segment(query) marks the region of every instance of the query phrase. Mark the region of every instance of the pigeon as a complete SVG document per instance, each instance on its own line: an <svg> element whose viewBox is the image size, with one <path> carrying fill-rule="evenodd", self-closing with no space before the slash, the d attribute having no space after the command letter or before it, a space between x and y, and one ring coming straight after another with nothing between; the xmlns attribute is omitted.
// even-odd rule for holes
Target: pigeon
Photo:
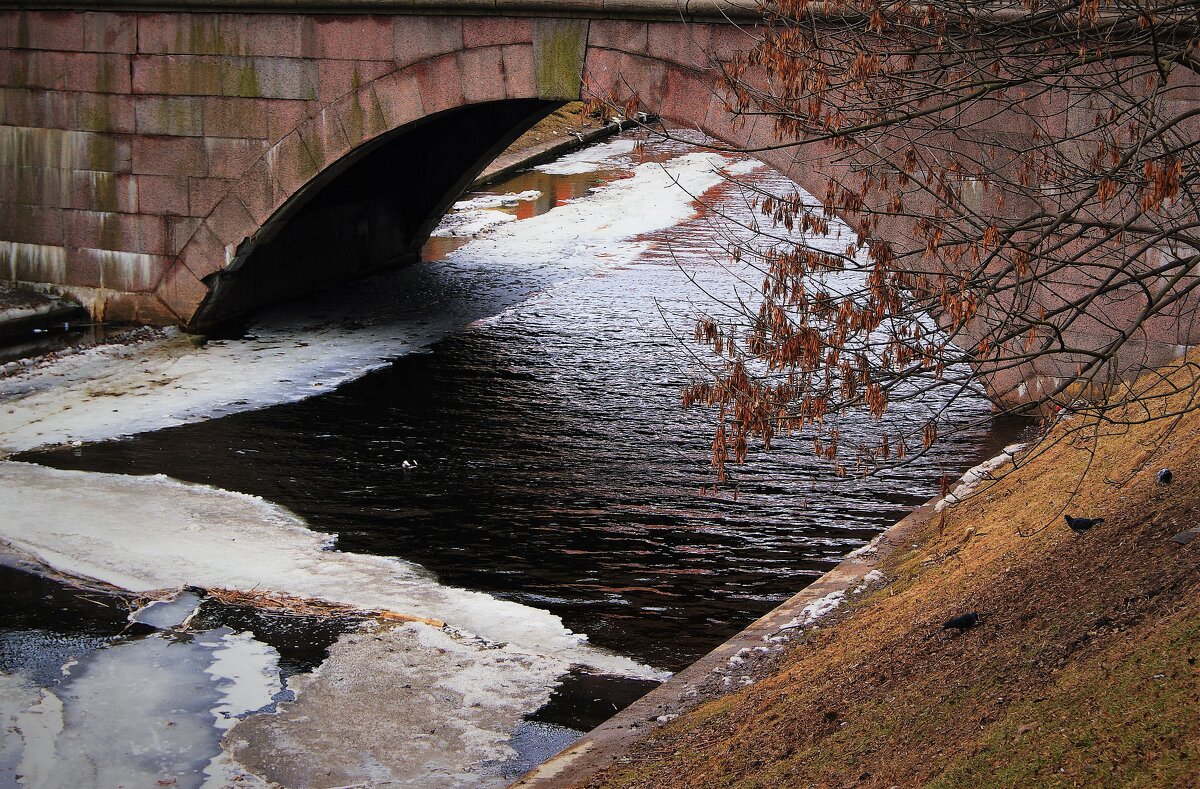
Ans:
<svg viewBox="0 0 1200 789"><path fill-rule="evenodd" d="M1157 480L1160 484L1167 485L1171 484L1173 478L1173 474L1169 468L1164 468L1157 472L1156 477Z"/></svg>
<svg viewBox="0 0 1200 789"><path fill-rule="evenodd" d="M942 625L942 630L957 629L960 634L973 627L978 623L979 616L976 612L973 611L955 616L945 621Z"/></svg>
<svg viewBox="0 0 1200 789"><path fill-rule="evenodd" d="M1071 530L1078 534L1082 534L1094 526L1104 522L1104 518L1077 518L1068 514L1064 514L1064 519Z"/></svg>

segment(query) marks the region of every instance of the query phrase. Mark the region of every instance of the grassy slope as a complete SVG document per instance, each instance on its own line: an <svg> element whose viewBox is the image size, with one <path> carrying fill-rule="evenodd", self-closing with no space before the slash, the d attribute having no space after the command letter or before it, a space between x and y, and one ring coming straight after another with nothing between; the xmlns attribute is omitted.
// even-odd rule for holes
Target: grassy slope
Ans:
<svg viewBox="0 0 1200 789"><path fill-rule="evenodd" d="M787 657L776 674L737 694L714 701L673 723L639 748L623 766L587 784L608 787L845 786L1200 786L1200 538L1186 548L1169 540L1177 531L1200 525L1200 413L1190 412L1166 436L1163 423L1063 439L963 504L916 526L911 546L883 558L881 568L891 582L845 611L836 627L820 627ZM1078 538L1062 524L1061 509L1078 484L1070 513L1105 517L1107 522ZM968 609L983 613L981 624L959 637L942 634L940 622ZM1153 473L1164 465L1176 472L1172 486L1157 485Z"/></svg>

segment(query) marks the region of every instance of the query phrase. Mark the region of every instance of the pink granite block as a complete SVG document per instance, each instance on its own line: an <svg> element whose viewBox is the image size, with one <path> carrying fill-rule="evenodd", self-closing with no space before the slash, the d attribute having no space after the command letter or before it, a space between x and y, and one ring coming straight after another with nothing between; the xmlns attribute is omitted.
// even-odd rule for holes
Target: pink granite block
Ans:
<svg viewBox="0 0 1200 789"><path fill-rule="evenodd" d="M702 68L710 65L710 57L708 51L710 28L706 25L686 25L675 23L651 23L648 27L648 46L647 53L652 57L694 68Z"/></svg>
<svg viewBox="0 0 1200 789"><path fill-rule="evenodd" d="M177 256L191 239L202 223L202 218L189 216L169 216L165 218L167 231L167 255L172 256Z"/></svg>
<svg viewBox="0 0 1200 789"><path fill-rule="evenodd" d="M152 291L164 273L173 262L173 258L159 255L140 255L132 259L129 255L105 253L101 250L84 250L84 254L91 254L100 259L103 288L128 293L146 292Z"/></svg>
<svg viewBox="0 0 1200 789"><path fill-rule="evenodd" d="M396 66L393 60L380 61L358 60L323 60L318 63L319 75L319 100L326 104L353 92L359 91L366 85L386 74L395 70Z"/></svg>
<svg viewBox="0 0 1200 789"><path fill-rule="evenodd" d="M70 175L70 191L64 207L88 210L102 210L133 214L139 210L139 195L136 177L130 174L85 170L64 171Z"/></svg>
<svg viewBox="0 0 1200 789"><path fill-rule="evenodd" d="M308 18L298 14L173 14L144 14L138 16L138 51L147 54L256 55L283 57L303 57Z"/></svg>
<svg viewBox="0 0 1200 789"><path fill-rule="evenodd" d="M492 46L464 51L458 54L464 98L467 103L478 103L505 99L507 94L504 67L501 48Z"/></svg>
<svg viewBox="0 0 1200 789"><path fill-rule="evenodd" d="M137 93L176 95L221 95L257 98L316 99L318 91L318 70L316 62L301 59L257 57L249 58L196 55L173 56L138 56L133 63L132 90Z"/></svg>
<svg viewBox="0 0 1200 789"><path fill-rule="evenodd" d="M208 295L210 290L192 272L189 267L181 261L170 268L160 281L155 292L162 303L181 323L186 324Z"/></svg>
<svg viewBox="0 0 1200 789"><path fill-rule="evenodd" d="M648 27L646 22L615 20L594 20L589 24L588 49L599 48L609 49L636 54L646 54L648 50Z"/></svg>
<svg viewBox="0 0 1200 789"><path fill-rule="evenodd" d="M231 190L217 205L204 221L204 225L213 232L227 248L235 248L246 238L255 232L257 225L247 210Z"/></svg>
<svg viewBox="0 0 1200 789"><path fill-rule="evenodd" d="M135 100L136 124L138 133L151 135L200 136L204 134L203 111L204 105L202 97L190 96L138 96Z"/></svg>
<svg viewBox="0 0 1200 789"><path fill-rule="evenodd" d="M319 108L319 103L310 101L272 100L265 107L268 126L268 135L267 139L273 143L280 140L292 132L311 114Z"/></svg>
<svg viewBox="0 0 1200 789"><path fill-rule="evenodd" d="M708 51L711 56L723 62L728 62L741 53L746 53L753 49L756 44L758 35L754 29L732 25L718 24L708 24L707 29Z"/></svg>
<svg viewBox="0 0 1200 789"><path fill-rule="evenodd" d="M211 137L232 137L248 139L267 139L269 135L269 112L274 103L270 100L237 97L207 96L202 99L203 124L204 134Z"/></svg>
<svg viewBox="0 0 1200 789"><path fill-rule="evenodd" d="M76 112L74 123L71 128L82 130L100 132L134 133L136 129L136 111L134 98L128 94L110 93L92 93L79 92L71 94L75 98Z"/></svg>
<svg viewBox="0 0 1200 789"><path fill-rule="evenodd" d="M96 255L95 250L72 247L68 247L66 251L66 271L63 284L73 286L97 288L104 287L102 264L100 258Z"/></svg>
<svg viewBox="0 0 1200 789"><path fill-rule="evenodd" d="M279 185L264 161L259 161L236 185L236 194L254 221L255 225L260 227L269 221L288 196Z"/></svg>
<svg viewBox="0 0 1200 789"><path fill-rule="evenodd" d="M456 51L463 48L463 23L461 19L453 17L432 17L407 16L397 19L394 28L394 58L399 66L406 66L442 54Z"/></svg>
<svg viewBox="0 0 1200 789"><path fill-rule="evenodd" d="M108 291L104 295L103 313L100 319L110 322L118 323L123 322L162 326L174 325L180 321L172 314L154 293L129 293Z"/></svg>
<svg viewBox="0 0 1200 789"><path fill-rule="evenodd" d="M144 213L179 216L189 216L189 186L187 177L157 175L137 175L137 186L138 210Z"/></svg>
<svg viewBox="0 0 1200 789"><path fill-rule="evenodd" d="M90 12L83 14L84 36L83 48L89 52L134 53L137 47L137 17L130 14Z"/></svg>
<svg viewBox="0 0 1200 789"><path fill-rule="evenodd" d="M50 245L62 245L64 237L64 210L43 206L19 205L8 203L0 203L0 226L3 230L4 240L23 243Z"/></svg>
<svg viewBox="0 0 1200 789"><path fill-rule="evenodd" d="M692 72L677 68L672 68L667 72L666 89L657 111L668 120L694 128L703 127L711 104L715 94L711 82L700 78Z"/></svg>
<svg viewBox="0 0 1200 789"><path fill-rule="evenodd" d="M28 90L17 88L3 88L4 125L39 128L74 129L78 108L77 94L56 91Z"/></svg>
<svg viewBox="0 0 1200 789"><path fill-rule="evenodd" d="M583 95L584 99L617 100L623 101L629 91L622 85L620 74L622 54L614 50L598 49L589 49L587 52L583 76ZM532 70L532 56L528 67Z"/></svg>
<svg viewBox="0 0 1200 789"><path fill-rule="evenodd" d="M427 114L433 114L445 110L461 106L465 103L463 92L462 80L457 57L451 55L438 57L421 63L410 68L419 83L423 106Z"/></svg>
<svg viewBox="0 0 1200 789"><path fill-rule="evenodd" d="M524 43L532 43L532 28L530 20L504 17L465 17L462 22L462 43L464 48L469 48Z"/></svg>
<svg viewBox="0 0 1200 789"><path fill-rule="evenodd" d="M206 217L234 186L235 182L229 180L217 178L188 178L188 213L194 217Z"/></svg>
<svg viewBox="0 0 1200 789"><path fill-rule="evenodd" d="M194 276L201 279L216 271L222 270L227 264L229 251L225 245L207 225L201 222L179 255L179 259Z"/></svg>
<svg viewBox="0 0 1200 789"><path fill-rule="evenodd" d="M184 176L205 176L208 172L208 166L206 149L203 138L170 136L139 136L132 138L133 172L140 174Z"/></svg>
<svg viewBox="0 0 1200 789"><path fill-rule="evenodd" d="M298 130L284 137L275 147L272 156L267 158L268 174L275 179L286 195L292 195L319 173L319 168L312 158Z"/></svg>
<svg viewBox="0 0 1200 789"><path fill-rule="evenodd" d="M0 11L0 48L5 49L12 49L17 47L19 29L23 12L15 10Z"/></svg>
<svg viewBox="0 0 1200 789"><path fill-rule="evenodd" d="M84 15L76 12L60 11L26 11L18 21L16 46L25 49L81 52L84 48Z"/></svg>
<svg viewBox="0 0 1200 789"><path fill-rule="evenodd" d="M511 45L502 47L502 54L506 97L511 98L521 99L536 97L538 94L536 84L536 73L533 56L533 46L529 45Z"/></svg>
<svg viewBox="0 0 1200 789"><path fill-rule="evenodd" d="M352 60L389 60L393 58L395 42L392 17L374 15L352 16L331 16L316 16L310 20L306 40L305 55L313 58ZM403 17L397 23L403 25Z"/></svg>
<svg viewBox="0 0 1200 789"><path fill-rule="evenodd" d="M349 153L352 147L343 129L336 111L331 107L323 110L303 124L297 130L312 160L317 166L318 172Z"/></svg>
<svg viewBox="0 0 1200 789"><path fill-rule="evenodd" d="M209 165L208 175L213 178L230 179L238 179L268 150L269 145L265 140L255 139L217 138L208 137L205 141Z"/></svg>
<svg viewBox="0 0 1200 789"><path fill-rule="evenodd" d="M163 217L143 214L127 214L98 211L69 210L64 212L64 237L69 245L74 246L134 253L165 254L166 246L166 227Z"/></svg>
<svg viewBox="0 0 1200 789"><path fill-rule="evenodd" d="M68 90L107 93L126 94L131 93L130 56L124 54L90 53L78 52L63 55L66 72L62 81L63 87Z"/></svg>

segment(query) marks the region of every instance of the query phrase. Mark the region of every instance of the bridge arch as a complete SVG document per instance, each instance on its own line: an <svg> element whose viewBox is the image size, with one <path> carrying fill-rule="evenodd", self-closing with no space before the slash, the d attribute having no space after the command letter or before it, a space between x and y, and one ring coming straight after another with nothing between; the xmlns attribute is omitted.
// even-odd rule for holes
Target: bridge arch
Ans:
<svg viewBox="0 0 1200 789"><path fill-rule="evenodd" d="M642 107L677 125L700 129L713 138L735 146L770 145L770 124L743 124L732 118L716 88L715 72L709 66L715 49L749 45L748 35L729 25L557 20L553 35L578 31L578 52L556 53L567 65L549 73L536 26L525 20L492 32L484 45L429 55L356 87L303 120L268 149L233 183L195 230L157 286L156 296L183 325L199 331L321 283L415 259L438 220L488 163L520 134L566 101L582 97L621 101L636 94ZM759 158L813 189L817 172L780 152L767 152ZM412 172L412 185L384 194L382 172ZM355 260L322 272L312 258L325 254ZM295 263L300 250L309 263Z"/></svg>

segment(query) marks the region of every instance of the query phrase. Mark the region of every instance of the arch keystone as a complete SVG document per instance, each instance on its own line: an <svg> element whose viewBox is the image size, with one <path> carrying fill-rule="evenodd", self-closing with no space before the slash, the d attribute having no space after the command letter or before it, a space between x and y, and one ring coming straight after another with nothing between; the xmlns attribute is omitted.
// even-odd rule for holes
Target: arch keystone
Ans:
<svg viewBox="0 0 1200 789"><path fill-rule="evenodd" d="M581 96L582 78L588 39L589 20L584 19L536 19L533 25L533 46L537 93L537 98L566 101L578 100Z"/></svg>

